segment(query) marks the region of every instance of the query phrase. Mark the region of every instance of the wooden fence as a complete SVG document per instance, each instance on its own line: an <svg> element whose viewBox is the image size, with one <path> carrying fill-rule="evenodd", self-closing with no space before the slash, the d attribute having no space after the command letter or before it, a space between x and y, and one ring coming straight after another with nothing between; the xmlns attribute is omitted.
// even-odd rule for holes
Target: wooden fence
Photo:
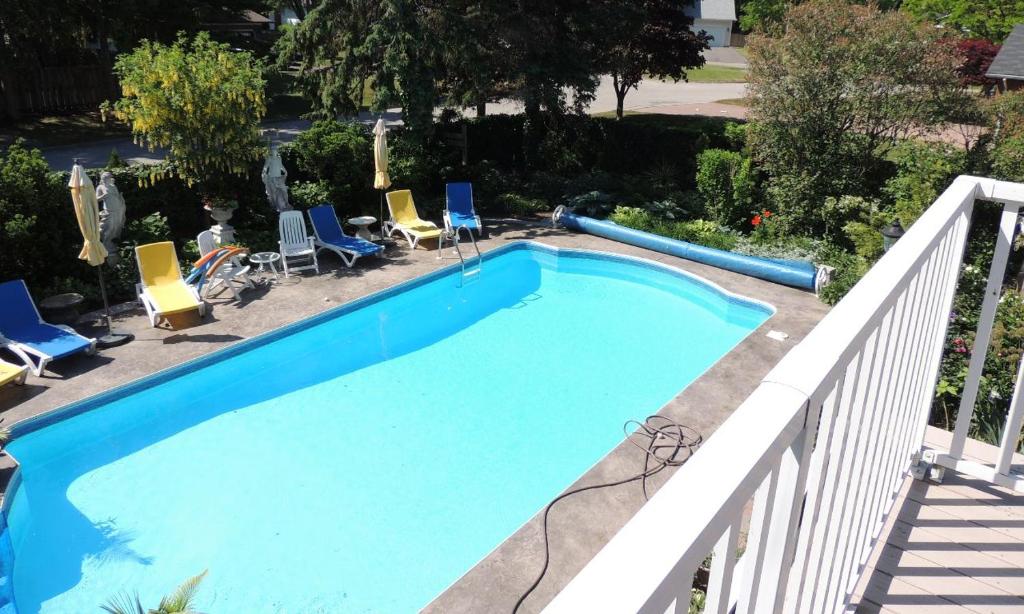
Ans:
<svg viewBox="0 0 1024 614"><path fill-rule="evenodd" d="M107 99L113 99L118 95L117 82L109 65L79 65L77 66L51 67L23 70L9 70L0 72L0 121L16 119L24 115L52 113L58 114L88 108L94 108Z"/></svg>

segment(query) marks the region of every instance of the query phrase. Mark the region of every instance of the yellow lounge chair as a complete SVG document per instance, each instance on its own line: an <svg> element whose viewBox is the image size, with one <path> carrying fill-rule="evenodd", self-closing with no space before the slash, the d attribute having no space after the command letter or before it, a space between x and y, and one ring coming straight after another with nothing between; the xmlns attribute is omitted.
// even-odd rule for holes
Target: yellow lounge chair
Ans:
<svg viewBox="0 0 1024 614"><path fill-rule="evenodd" d="M12 382L16 384L24 384L27 376L28 368L24 366L14 365L0 360L0 388Z"/></svg>
<svg viewBox="0 0 1024 614"><path fill-rule="evenodd" d="M161 317L197 309L200 315L205 315L205 305L199 296L195 287L188 284L183 279L173 243L168 241L138 246L135 249L141 281L136 287L138 296L146 310L152 326L156 326Z"/></svg>
<svg viewBox="0 0 1024 614"><path fill-rule="evenodd" d="M400 232L414 250L421 239L436 239L440 237L442 231L433 223L420 218L416 209L411 192L407 190L398 190L387 193L387 201L391 219L383 225L389 237L396 231Z"/></svg>

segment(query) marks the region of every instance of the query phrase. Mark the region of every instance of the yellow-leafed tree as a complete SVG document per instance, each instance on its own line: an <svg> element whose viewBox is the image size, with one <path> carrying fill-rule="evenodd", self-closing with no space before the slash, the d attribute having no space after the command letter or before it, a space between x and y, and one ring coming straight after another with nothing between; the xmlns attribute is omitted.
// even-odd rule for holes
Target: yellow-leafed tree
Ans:
<svg viewBox="0 0 1024 614"><path fill-rule="evenodd" d="M217 195L218 179L228 175L244 175L263 152L259 135L259 125L266 112L261 63L248 52L231 50L229 45L212 41L207 32L201 32L191 41L183 33L171 46L145 40L133 51L119 56L114 69L120 81L122 97L113 104L106 102L101 108L104 114L111 114L130 125L136 141L151 149L162 148L168 151L169 172L178 176L190 185L198 182L204 191L213 196Z"/></svg>

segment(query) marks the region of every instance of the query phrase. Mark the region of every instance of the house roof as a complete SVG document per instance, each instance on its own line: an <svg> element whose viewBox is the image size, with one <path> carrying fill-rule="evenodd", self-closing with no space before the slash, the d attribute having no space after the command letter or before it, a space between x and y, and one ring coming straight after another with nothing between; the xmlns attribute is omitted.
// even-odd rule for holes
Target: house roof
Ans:
<svg viewBox="0 0 1024 614"><path fill-rule="evenodd" d="M987 71L986 76L992 78L1004 78L1024 80L1024 23L1015 26L1007 38Z"/></svg>
<svg viewBox="0 0 1024 614"><path fill-rule="evenodd" d="M696 19L735 21L737 18L734 0L695 0L692 5L686 6L686 14Z"/></svg>

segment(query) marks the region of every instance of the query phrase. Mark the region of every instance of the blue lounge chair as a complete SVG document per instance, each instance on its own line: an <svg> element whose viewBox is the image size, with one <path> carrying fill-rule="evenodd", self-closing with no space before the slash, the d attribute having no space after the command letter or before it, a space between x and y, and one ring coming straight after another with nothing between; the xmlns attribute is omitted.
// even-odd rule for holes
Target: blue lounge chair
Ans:
<svg viewBox="0 0 1024 614"><path fill-rule="evenodd" d="M36 376L40 376L50 361L84 351L89 354L95 353L96 339L87 338L77 333L69 326L48 324L42 319L22 279L0 283L0 304L3 308L0 312L0 347L8 350L18 357Z"/></svg>
<svg viewBox="0 0 1024 614"><path fill-rule="evenodd" d="M447 183L446 188L446 207L444 213L444 221L446 229L449 233L460 227L464 226L471 230L476 230L478 237L483 231L482 219L476 214L473 202L472 183Z"/></svg>
<svg viewBox="0 0 1024 614"><path fill-rule="evenodd" d="M332 205L326 203L307 210L315 234L314 244L317 248L317 253L325 249L332 251L341 258L347 267L351 268L357 259L362 256L375 255L380 256L383 250L383 246L366 240L360 237L349 236L344 233Z"/></svg>

